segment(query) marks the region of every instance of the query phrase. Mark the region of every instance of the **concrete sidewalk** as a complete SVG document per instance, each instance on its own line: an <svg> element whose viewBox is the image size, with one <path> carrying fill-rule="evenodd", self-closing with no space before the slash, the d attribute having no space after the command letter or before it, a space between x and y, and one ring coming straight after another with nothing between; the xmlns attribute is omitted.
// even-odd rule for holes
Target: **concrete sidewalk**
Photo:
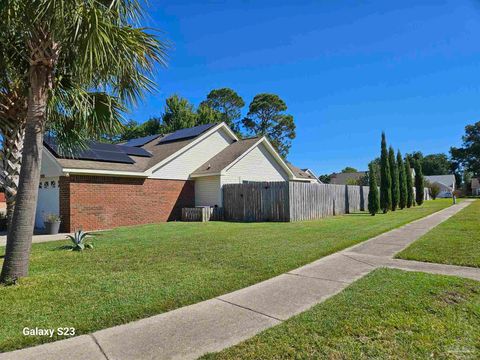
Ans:
<svg viewBox="0 0 480 360"><path fill-rule="evenodd" d="M396 229L287 273L243 289L209 300L145 319L103 330L91 334L8 353L0 354L0 360L11 359L103 359L194 359L208 352L215 352L236 344L309 308L332 296L377 267L391 267L453 275L464 276L480 280L480 269L414 262L392 259L393 255L448 218L470 204L467 200L461 203Z"/></svg>
<svg viewBox="0 0 480 360"><path fill-rule="evenodd" d="M41 243L45 242L61 240L65 240L67 235L72 235L69 233L59 233L61 234L51 235L45 235L41 234L37 235L33 235L32 239L32 243ZM0 235L0 246L5 246L6 244L6 237L8 237L4 234L5 235Z"/></svg>
<svg viewBox="0 0 480 360"><path fill-rule="evenodd" d="M58 234L53 235L43 234L34 234L32 238L32 243L41 243L55 241L63 240L67 240L67 235L72 235L75 233L60 233ZM4 231L0 235L0 246L5 246L6 244L7 237ZM91 235L100 234L101 232L110 231L106 229L104 230L100 230L86 231Z"/></svg>

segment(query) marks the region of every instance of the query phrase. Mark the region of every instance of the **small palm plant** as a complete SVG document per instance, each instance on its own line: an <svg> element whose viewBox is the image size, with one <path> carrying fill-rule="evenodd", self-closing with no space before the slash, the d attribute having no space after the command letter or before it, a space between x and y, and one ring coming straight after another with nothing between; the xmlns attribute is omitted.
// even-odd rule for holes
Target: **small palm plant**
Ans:
<svg viewBox="0 0 480 360"><path fill-rule="evenodd" d="M67 245L62 248L67 249L73 251L82 251L86 249L91 249L93 248L93 244L85 241L87 238L91 237L90 234L81 230L77 230L73 235L68 235L67 238L68 238L72 241L73 245Z"/></svg>

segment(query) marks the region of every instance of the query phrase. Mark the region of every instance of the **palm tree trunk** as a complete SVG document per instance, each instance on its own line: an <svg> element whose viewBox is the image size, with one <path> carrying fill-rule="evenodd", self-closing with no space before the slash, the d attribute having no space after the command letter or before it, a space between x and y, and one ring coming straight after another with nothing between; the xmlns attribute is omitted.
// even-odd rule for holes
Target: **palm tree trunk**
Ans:
<svg viewBox="0 0 480 360"><path fill-rule="evenodd" d="M4 263L0 277L0 282L5 283L15 282L18 278L27 276L37 201L40 176L46 108L47 104L49 87L49 69L42 65L31 66L29 77L30 85L28 100L28 106L22 164L19 181L19 185L13 217L13 226L9 232Z"/></svg>
<svg viewBox="0 0 480 360"><path fill-rule="evenodd" d="M10 120L2 119L2 124L0 127L0 132L3 137L3 147L0 152L2 156L0 163L0 185L4 188L6 198L7 210L8 228L11 229L14 208L18 189L19 177L22 159L22 152L24 140L24 132L25 118L20 118L20 116L15 120Z"/></svg>

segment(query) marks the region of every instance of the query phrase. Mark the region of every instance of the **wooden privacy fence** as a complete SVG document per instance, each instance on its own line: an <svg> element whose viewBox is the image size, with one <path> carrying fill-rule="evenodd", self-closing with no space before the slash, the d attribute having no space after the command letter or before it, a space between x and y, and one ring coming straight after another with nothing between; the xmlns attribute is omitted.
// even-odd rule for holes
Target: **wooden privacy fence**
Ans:
<svg viewBox="0 0 480 360"><path fill-rule="evenodd" d="M297 221L315 219L330 216L367 210L368 206L368 198L369 188L365 186L322 184L315 184L292 182L288 184L289 190L289 217L288 221Z"/></svg>
<svg viewBox="0 0 480 360"><path fill-rule="evenodd" d="M254 182L241 184L227 184L223 186L224 219L230 221L296 221L316 219L329 216L368 210L368 202L369 186L364 186L304 183L296 182ZM427 188L425 199L429 199Z"/></svg>
<svg viewBox="0 0 480 360"><path fill-rule="evenodd" d="M289 221L289 188L287 182L262 182L260 183L251 182L240 184L227 184L223 186L224 219L232 221Z"/></svg>

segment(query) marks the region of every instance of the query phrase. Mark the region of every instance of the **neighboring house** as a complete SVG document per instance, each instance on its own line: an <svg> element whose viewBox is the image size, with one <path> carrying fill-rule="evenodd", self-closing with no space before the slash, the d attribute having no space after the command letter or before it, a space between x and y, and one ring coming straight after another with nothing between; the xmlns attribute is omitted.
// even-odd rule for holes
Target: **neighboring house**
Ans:
<svg viewBox="0 0 480 360"><path fill-rule="evenodd" d="M314 177L319 184L323 184L323 183L315 174L311 169L305 168L307 169L301 169L303 172Z"/></svg>
<svg viewBox="0 0 480 360"><path fill-rule="evenodd" d="M365 177L366 175L367 177L367 172L365 171L361 171L359 172L339 173L335 173L331 175L331 177L330 184L349 185L350 185L359 181Z"/></svg>
<svg viewBox="0 0 480 360"><path fill-rule="evenodd" d="M288 166L298 179L302 179L300 181L304 182L304 179L308 179L310 183L321 183L320 181L311 170L307 169L301 169L295 166L292 163L288 162L287 163ZM292 180L295 181L299 181L297 180Z"/></svg>
<svg viewBox="0 0 480 360"><path fill-rule="evenodd" d="M440 192L438 196L440 198L445 198L452 197L453 193L456 189L456 181L454 175L434 175L432 176L424 176L425 180L432 184L437 184L440 188Z"/></svg>
<svg viewBox="0 0 480 360"><path fill-rule="evenodd" d="M197 126L193 128L180 130L168 135L155 135L129 141L124 144L116 145L91 142L90 148L72 157L62 156L53 142L46 140L43 157L36 220L36 227L43 227L43 217L50 213L61 214L63 231L72 231L79 228L87 229L105 229L119 226L179 220L182 207L205 206L223 206L222 185L232 183L241 183L247 181L292 181L315 182L314 177L303 172L296 172L282 159L265 137L240 140L229 127L223 123Z"/></svg>
<svg viewBox="0 0 480 360"><path fill-rule="evenodd" d="M472 178L471 183L472 195L476 196L480 196L480 178Z"/></svg>

